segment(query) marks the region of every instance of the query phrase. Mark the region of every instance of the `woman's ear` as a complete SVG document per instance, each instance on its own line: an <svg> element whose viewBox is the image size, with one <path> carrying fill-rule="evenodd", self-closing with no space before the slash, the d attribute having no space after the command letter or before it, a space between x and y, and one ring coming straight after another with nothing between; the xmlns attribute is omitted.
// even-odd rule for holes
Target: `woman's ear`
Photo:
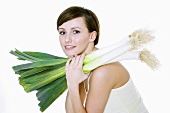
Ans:
<svg viewBox="0 0 170 113"><path fill-rule="evenodd" d="M97 36L97 32L96 31L92 31L94 32L91 32L89 40L89 42L94 42L94 40L95 40Z"/></svg>

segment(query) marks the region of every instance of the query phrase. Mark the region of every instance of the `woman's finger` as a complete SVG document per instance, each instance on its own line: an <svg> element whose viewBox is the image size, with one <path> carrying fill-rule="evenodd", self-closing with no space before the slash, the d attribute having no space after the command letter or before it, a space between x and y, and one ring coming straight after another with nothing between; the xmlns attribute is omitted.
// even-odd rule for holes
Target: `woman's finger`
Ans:
<svg viewBox="0 0 170 113"><path fill-rule="evenodd" d="M73 65L75 62L76 57L73 57L70 63L70 65Z"/></svg>
<svg viewBox="0 0 170 113"><path fill-rule="evenodd" d="M82 66L84 61L85 54L82 54L79 61L79 66Z"/></svg>
<svg viewBox="0 0 170 113"><path fill-rule="evenodd" d="M72 59L70 59L72 58L68 59L66 63L66 67L68 67L69 66Z"/></svg>
<svg viewBox="0 0 170 113"><path fill-rule="evenodd" d="M79 54L77 57L76 55L75 64L77 64L78 66L80 59L81 56Z"/></svg>

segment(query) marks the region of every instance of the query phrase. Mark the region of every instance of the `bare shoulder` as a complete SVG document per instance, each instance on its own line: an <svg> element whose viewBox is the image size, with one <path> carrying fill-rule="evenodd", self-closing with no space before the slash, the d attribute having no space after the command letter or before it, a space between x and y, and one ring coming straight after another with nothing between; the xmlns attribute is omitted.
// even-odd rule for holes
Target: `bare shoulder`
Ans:
<svg viewBox="0 0 170 113"><path fill-rule="evenodd" d="M116 63L112 63L101 66L93 70L92 74L90 78L89 86L89 90L86 102L86 109L88 112L97 113L103 113L105 107L111 91L114 88L119 87L124 84L125 84L127 80L126 80L129 76L128 72L127 71L119 62L114 62Z"/></svg>
<svg viewBox="0 0 170 113"><path fill-rule="evenodd" d="M90 78L89 87L89 91L87 97L85 107L86 105L86 110L90 113L103 113L105 107L111 91L114 88L120 87L125 84L128 80L129 79L129 75L127 71L124 67L124 66L119 63L120 62L114 62L116 63L112 63L101 66L93 70L92 74Z"/></svg>
<svg viewBox="0 0 170 113"><path fill-rule="evenodd" d="M92 73L91 79L90 80L90 84L94 84L92 83L96 84L100 83L102 85L106 88L112 89L115 88L120 87L126 83L129 79L129 74L125 67L119 62L113 62L115 63L110 63L99 67L95 69Z"/></svg>

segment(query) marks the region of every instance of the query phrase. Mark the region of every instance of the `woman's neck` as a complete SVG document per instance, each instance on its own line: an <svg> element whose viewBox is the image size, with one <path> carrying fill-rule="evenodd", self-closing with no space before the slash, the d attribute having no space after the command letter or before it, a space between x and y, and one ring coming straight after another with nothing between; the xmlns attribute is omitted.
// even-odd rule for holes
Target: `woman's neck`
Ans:
<svg viewBox="0 0 170 113"><path fill-rule="evenodd" d="M86 55L92 52L93 51L97 50L98 48L95 47L94 44L89 44L85 51L83 53L87 54Z"/></svg>

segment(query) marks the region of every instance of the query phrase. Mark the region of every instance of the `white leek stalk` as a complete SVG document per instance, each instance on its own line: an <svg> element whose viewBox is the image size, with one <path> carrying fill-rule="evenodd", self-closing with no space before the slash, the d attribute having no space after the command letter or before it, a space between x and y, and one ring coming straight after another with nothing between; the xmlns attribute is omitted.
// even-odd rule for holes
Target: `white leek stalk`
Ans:
<svg viewBox="0 0 170 113"><path fill-rule="evenodd" d="M157 69L160 65L160 63L157 58L156 58L154 54L153 54L149 51L146 49L145 49L141 51L127 51L122 54L120 54L122 50L123 51L125 50L129 47L125 45L123 46L125 47L121 46L121 50L120 49L116 49L99 58L95 59L97 60L92 61L92 63L89 63L83 66L83 71L85 72L89 72L89 69L94 69L102 65L108 64L110 63L117 62L125 60L140 60L140 61L145 63L153 70ZM112 53L113 53L116 52L116 55L112 55ZM120 55L116 57L112 57L117 55L119 54ZM117 52L119 51L117 51L118 50L119 50L121 51Z"/></svg>
<svg viewBox="0 0 170 113"><path fill-rule="evenodd" d="M117 57L112 59L105 64L116 62L127 60L139 60L140 58L141 51L128 51L123 54Z"/></svg>
<svg viewBox="0 0 170 113"><path fill-rule="evenodd" d="M128 37L126 37L124 38L118 42L114 44L101 48L100 51L96 50L97 51L92 51L90 54L86 55L84 60L84 64L86 64L91 61L95 59L100 56L101 56L106 53L116 48L125 43L129 41L131 39Z"/></svg>
<svg viewBox="0 0 170 113"><path fill-rule="evenodd" d="M145 49L141 51L128 51L125 53L115 58L114 58L106 63L106 64L120 61L129 60L140 60L140 61L145 63L153 70L157 69L160 65L160 63L157 58L156 58L154 54L153 54L149 51L146 49Z"/></svg>
<svg viewBox="0 0 170 113"><path fill-rule="evenodd" d="M108 62L114 58L115 58L124 53L127 51L131 50L136 46L132 45L135 44L130 42L132 41L128 42L127 42L120 46L101 56L100 56L92 61L88 63L83 66L83 71L86 72L84 73L89 72L94 69L101 65L102 65ZM99 52L103 52L104 51L96 50Z"/></svg>
<svg viewBox="0 0 170 113"><path fill-rule="evenodd" d="M88 64L87 63L92 61L98 57L99 57L116 48L122 45L123 44L129 42L130 40L133 45L133 49L136 49L143 46L143 45L148 43L152 41L152 40L156 37L152 36L151 31L143 29L139 29L139 30L134 31L132 34L124 38L120 41L112 45L110 45L106 47L101 48L100 51L96 51L98 50L92 52L89 54L85 56L84 64Z"/></svg>

